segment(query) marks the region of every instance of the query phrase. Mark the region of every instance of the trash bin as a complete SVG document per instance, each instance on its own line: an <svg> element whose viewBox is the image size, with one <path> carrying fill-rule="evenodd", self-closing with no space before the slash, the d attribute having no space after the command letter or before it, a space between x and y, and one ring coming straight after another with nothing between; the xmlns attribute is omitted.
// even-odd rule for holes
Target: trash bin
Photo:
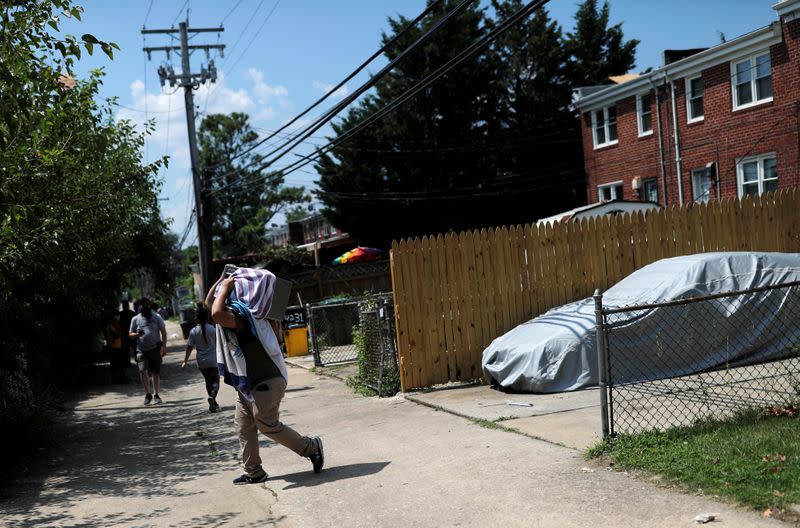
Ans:
<svg viewBox="0 0 800 528"><path fill-rule="evenodd" d="M183 338L188 339L189 331L194 327L196 323L196 317L194 308L182 308L179 314L180 326L182 330Z"/></svg>
<svg viewBox="0 0 800 528"><path fill-rule="evenodd" d="M283 325L285 329L284 334L284 338L287 356L291 357L305 355L309 353L308 342L308 329L306 319L306 310L301 306L289 306L286 310Z"/></svg>

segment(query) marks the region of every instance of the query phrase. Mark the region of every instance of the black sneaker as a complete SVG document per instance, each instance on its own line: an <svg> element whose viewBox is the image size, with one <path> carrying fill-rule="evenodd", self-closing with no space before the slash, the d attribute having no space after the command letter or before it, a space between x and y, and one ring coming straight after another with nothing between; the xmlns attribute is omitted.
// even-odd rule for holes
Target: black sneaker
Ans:
<svg viewBox="0 0 800 528"><path fill-rule="evenodd" d="M162 402L162 400L158 394L155 394L153 398L153 404L161 404Z"/></svg>
<svg viewBox="0 0 800 528"><path fill-rule="evenodd" d="M144 404L146 406L150 405L152 401L153 398L151 394L149 393L147 393L145 397Z"/></svg>
<svg viewBox="0 0 800 528"><path fill-rule="evenodd" d="M315 437L311 439L316 443L317 449L317 453L309 457L312 462L313 468L314 473L320 473L324 465L324 455L323 446L320 437Z"/></svg>
<svg viewBox="0 0 800 528"><path fill-rule="evenodd" d="M215 413L217 409L218 405L217 407L215 400L212 398L208 398L209 412L211 413Z"/></svg>
<svg viewBox="0 0 800 528"><path fill-rule="evenodd" d="M233 485L238 485L255 484L262 483L268 480L268 474L265 472L262 476L256 477L252 477L245 474L242 475L233 480Z"/></svg>

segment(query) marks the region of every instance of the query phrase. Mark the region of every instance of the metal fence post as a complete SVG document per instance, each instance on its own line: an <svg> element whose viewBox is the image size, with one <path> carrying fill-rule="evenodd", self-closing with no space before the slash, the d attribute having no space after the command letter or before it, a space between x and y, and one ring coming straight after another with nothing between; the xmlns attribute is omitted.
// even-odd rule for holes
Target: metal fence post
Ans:
<svg viewBox="0 0 800 528"><path fill-rule="evenodd" d="M603 319L602 296L599 289L596 289L593 297L595 305L596 327L596 341L598 364L598 375L600 391L601 416L602 426L602 434L603 438L609 437L609 427L608 396L607 391L608 383L606 378L607 370L605 350L605 327Z"/></svg>
<svg viewBox="0 0 800 528"><path fill-rule="evenodd" d="M311 333L314 362L315 366L322 366L320 355L314 318L313 311L313 305L306 305L308 313L307 314L308 326Z"/></svg>

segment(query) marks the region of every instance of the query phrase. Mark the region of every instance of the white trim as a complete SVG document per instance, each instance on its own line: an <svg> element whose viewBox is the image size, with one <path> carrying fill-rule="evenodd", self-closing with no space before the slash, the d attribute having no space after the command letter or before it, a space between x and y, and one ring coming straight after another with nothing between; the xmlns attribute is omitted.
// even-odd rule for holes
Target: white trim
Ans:
<svg viewBox="0 0 800 528"><path fill-rule="evenodd" d="M592 132L593 146L595 150L618 144L619 135L616 112L615 111L614 125L616 133L616 139L610 140L609 112L609 108L615 107L615 105L611 105L591 112ZM605 137L605 141L601 143L598 142L597 133L597 124L596 113L601 112L603 113L603 129Z"/></svg>
<svg viewBox="0 0 800 528"><path fill-rule="evenodd" d="M732 101L732 111L737 111L772 102L773 100L772 89L769 97L762 99L757 99L757 80L756 76L757 68L757 58L765 55L769 56L770 62L770 84L771 84L773 73L771 52L768 48L738 58L730 61L730 72L731 70L730 82ZM749 69L751 74L750 83L752 101L744 104L737 104L737 79L736 65L746 61L749 63Z"/></svg>
<svg viewBox="0 0 800 528"><path fill-rule="evenodd" d="M763 162L768 159L775 159L777 168L777 157L775 152L769 152L767 153L737 159L735 164L737 183L737 193L739 198L743 198L743 174L742 167L744 163L753 162L757 162L757 178L756 182L758 186L758 195L765 193L763 189L764 177Z"/></svg>
<svg viewBox="0 0 800 528"><path fill-rule="evenodd" d="M780 22L775 22L769 25L666 66L661 67L620 85L614 85L576 101L581 113L589 112L603 107L647 89L651 82L658 85L666 78L677 78L696 75L706 69L775 45L783 41Z"/></svg>
<svg viewBox="0 0 800 528"><path fill-rule="evenodd" d="M800 16L800 1L796 0L782 0L772 6L772 7L777 13L779 17L783 18L785 22L790 22L796 19Z"/></svg>
<svg viewBox="0 0 800 528"><path fill-rule="evenodd" d="M691 117L691 82L696 79L700 79L702 84L703 78L701 74L694 76L685 78L685 88L684 95L686 106L687 123L695 123L704 121L705 109L705 103L703 106L703 114L698 117ZM703 86L703 93L702 100L705 101L705 86Z"/></svg>
<svg viewBox="0 0 800 528"><path fill-rule="evenodd" d="M651 136L653 133L653 108L652 94L648 90L648 92L636 95L636 108L637 130L638 136L639 138ZM650 98L650 106L649 110L650 120L650 129L647 131L643 131L642 120L643 115L642 98L646 96Z"/></svg>
<svg viewBox="0 0 800 528"><path fill-rule="evenodd" d="M607 188L614 188L618 186L623 186L622 193L624 195L624 180L618 180L618 181L602 184L596 186L598 194L598 201L602 203L608 202L609 200L604 200L602 196L602 189ZM623 196L612 196L611 200L623 200Z"/></svg>

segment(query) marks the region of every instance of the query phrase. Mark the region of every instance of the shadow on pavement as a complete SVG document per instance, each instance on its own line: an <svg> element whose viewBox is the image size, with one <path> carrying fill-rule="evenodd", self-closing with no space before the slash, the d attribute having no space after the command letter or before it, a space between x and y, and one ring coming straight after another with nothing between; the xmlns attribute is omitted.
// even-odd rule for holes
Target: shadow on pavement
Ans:
<svg viewBox="0 0 800 528"><path fill-rule="evenodd" d="M390 462L384 462L362 463L330 467L326 467L320 474L316 474L306 471L272 477L269 481L276 480L285 480L292 483L282 489L287 490L302 487L310 487L319 485L324 483L376 474L384 469Z"/></svg>
<svg viewBox="0 0 800 528"><path fill-rule="evenodd" d="M236 459L239 446L228 424L230 413L209 414L202 398L188 398L173 390L188 383L204 383L199 372L182 372L177 361L173 359L162 366L164 404L144 408L141 384L132 384L90 388L65 405L69 410L53 427L54 445L35 459L27 475L0 487L0 511L14 519L13 525L30 526L109 526L121 524L157 524L157 518L170 511L170 498L195 496L201 491L190 491L183 483L203 476L219 474ZM122 501L152 499L151 507L134 514L111 512L107 515L88 512L78 518L71 514L77 504L89 498ZM202 516L188 525L220 526L238 524L233 518L238 512ZM94 395L106 398L109 403L80 405ZM227 427L219 427L220 421L224 421Z"/></svg>

